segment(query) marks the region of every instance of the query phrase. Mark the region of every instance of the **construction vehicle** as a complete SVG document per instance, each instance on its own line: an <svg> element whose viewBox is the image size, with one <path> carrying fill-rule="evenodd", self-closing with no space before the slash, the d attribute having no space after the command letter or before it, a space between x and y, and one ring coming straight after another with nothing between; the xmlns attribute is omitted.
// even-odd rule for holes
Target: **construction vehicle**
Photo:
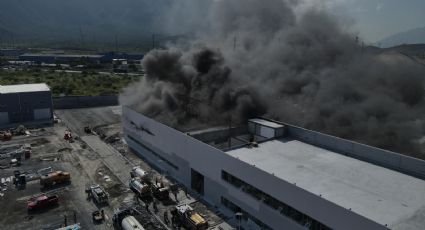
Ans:
<svg viewBox="0 0 425 230"><path fill-rule="evenodd" d="M103 210L101 211L95 210L97 211L92 212L92 216L93 222L98 223L102 222L104 219L104 214Z"/></svg>
<svg viewBox="0 0 425 230"><path fill-rule="evenodd" d="M128 216L124 218L123 218L121 222L121 228L124 230L144 230L143 226L138 222L134 216Z"/></svg>
<svg viewBox="0 0 425 230"><path fill-rule="evenodd" d="M12 138L12 133L9 131L4 131L0 132L0 140L3 141L10 141Z"/></svg>
<svg viewBox="0 0 425 230"><path fill-rule="evenodd" d="M139 167L137 166L138 167L134 167L130 172L130 174L131 178L135 178L138 177L141 181L148 182L149 182L149 177L148 173Z"/></svg>
<svg viewBox="0 0 425 230"><path fill-rule="evenodd" d="M154 197L155 197L159 200L163 201L165 200L169 200L170 198L169 196L170 190L168 186L164 186L166 185L162 182L157 182L152 185L152 189Z"/></svg>
<svg viewBox="0 0 425 230"><path fill-rule="evenodd" d="M13 167L17 167L21 166L21 160L16 158L14 158L10 160L10 165Z"/></svg>
<svg viewBox="0 0 425 230"><path fill-rule="evenodd" d="M141 198L144 198L150 196L151 194L150 186L148 184L141 182L136 178L132 178L129 184L130 189L135 193Z"/></svg>
<svg viewBox="0 0 425 230"><path fill-rule="evenodd" d="M73 142L73 137L71 132L67 130L66 132L65 130L64 138L66 141Z"/></svg>
<svg viewBox="0 0 425 230"><path fill-rule="evenodd" d="M30 211L40 210L49 208L58 204L58 201L59 199L57 195L52 195L48 196L43 194L44 195L42 195L29 199L27 203L27 210Z"/></svg>
<svg viewBox="0 0 425 230"><path fill-rule="evenodd" d="M185 227L186 229L193 230L206 230L208 227L208 222L198 213L190 206L188 204L184 204L182 205L178 205L172 212L173 215L178 217L178 218L182 223Z"/></svg>
<svg viewBox="0 0 425 230"><path fill-rule="evenodd" d="M101 185L91 185L86 191L90 196L94 198L94 201L98 204L107 204L108 202L108 194L99 186Z"/></svg>
<svg viewBox="0 0 425 230"><path fill-rule="evenodd" d="M88 134L91 134L92 132L92 128L91 130L90 126L85 126L84 128L84 132Z"/></svg>
<svg viewBox="0 0 425 230"><path fill-rule="evenodd" d="M72 180L71 179L70 173L61 171L55 171L41 176L40 179L40 185L46 188L57 184L68 183Z"/></svg>
<svg viewBox="0 0 425 230"><path fill-rule="evenodd" d="M26 175L22 173L18 170L15 170L14 172L14 176L13 183L16 185L14 186L20 187L25 186L26 182Z"/></svg>

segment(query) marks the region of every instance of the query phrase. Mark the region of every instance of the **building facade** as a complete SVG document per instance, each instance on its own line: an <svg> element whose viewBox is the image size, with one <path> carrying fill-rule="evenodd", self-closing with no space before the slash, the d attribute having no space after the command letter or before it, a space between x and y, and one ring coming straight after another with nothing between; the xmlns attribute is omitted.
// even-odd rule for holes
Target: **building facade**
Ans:
<svg viewBox="0 0 425 230"><path fill-rule="evenodd" d="M53 112L52 95L49 87L45 84L26 84L22 85L16 85L0 86L0 127L16 126L20 124L51 124L53 121Z"/></svg>
<svg viewBox="0 0 425 230"><path fill-rule="evenodd" d="M81 63L92 63L97 64L101 63L101 61L103 57L103 55L87 55L83 54L79 55L73 54L43 54L45 53L38 54L27 53L19 56L19 60L22 61L26 61L38 63L58 64Z"/></svg>
<svg viewBox="0 0 425 230"><path fill-rule="evenodd" d="M201 196L206 201L228 217L228 221L236 226L240 223L244 229L405 229L421 229L425 223L425 170L425 162L386 151L281 123L262 119L252 119L245 128L231 130L209 129L204 132L200 131L192 132L177 130L145 116L128 107L123 107L123 122L125 138L130 148L154 166L164 171L170 176ZM235 217L236 213L242 214L241 222ZM225 137L229 135L234 137L227 141Z"/></svg>

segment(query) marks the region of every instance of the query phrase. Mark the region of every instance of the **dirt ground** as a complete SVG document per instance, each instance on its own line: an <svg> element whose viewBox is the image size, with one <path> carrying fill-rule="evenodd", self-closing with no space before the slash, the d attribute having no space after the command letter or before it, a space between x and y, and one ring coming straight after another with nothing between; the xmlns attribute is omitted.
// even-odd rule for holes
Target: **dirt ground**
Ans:
<svg viewBox="0 0 425 230"><path fill-rule="evenodd" d="M10 152L24 146L31 146L32 151L31 158L22 160L22 165L11 167L10 162L11 157L0 157L0 213L0 229L55 229L65 224L79 223L83 229L120 229L112 220L115 211L119 208L126 207L130 205L136 210L133 214L147 230L160 229L174 229L171 225L164 224L164 212L168 212L178 204L190 204L210 222L210 229L232 229L224 221L204 204L190 195L186 196L181 187L177 197L177 203L173 195L168 202L159 202L157 212L150 203L147 211L143 202L136 199L134 193L129 189L130 171L134 166L139 166L150 173L152 178L163 176L128 149L122 138L121 107L103 107L68 110L59 110L54 112L60 121L52 127L36 130L30 130L32 134L25 136L16 136L10 141L0 143L0 156L5 156L3 152ZM71 183L54 187L47 190L42 189L39 183L37 170L48 168L69 172L71 176ZM59 205L42 212L28 213L26 207L28 199L39 194L55 194L59 196ZM100 206L88 199L85 189L91 184L99 184L109 195L108 205ZM24 188L16 188L13 183L14 170L26 173L28 182ZM104 209L105 215L105 221L99 224L92 222L92 211ZM63 139L63 135L68 129L72 132L75 141L71 143ZM84 127L89 125L95 133L84 133ZM168 183L172 185L173 181L163 178Z"/></svg>
<svg viewBox="0 0 425 230"><path fill-rule="evenodd" d="M46 128L46 131L38 136L20 137L14 138L9 144L16 142L22 144L30 145L32 150L31 159L23 160L21 166L17 167L10 167L0 170L0 178L9 178L3 185L2 193L0 199L0 205L2 209L0 212L0 225L6 229L34 229L34 226L39 226L39 229L55 229L65 223L65 214L67 224L71 224L75 221L80 224L85 229L112 229L112 224L111 220L105 222L104 226L94 226L92 222L91 213L99 208L92 202L89 202L85 193L85 187L93 183L105 183L95 176L95 172L87 169L80 161L86 161L95 154L78 146L78 143L69 143L62 139L64 127L60 125L56 125L58 126ZM54 170L66 171L71 173L71 184L61 185L45 190L41 188L37 176L37 170L50 167ZM28 199L41 194L55 194L59 196L59 205L50 209L40 212L32 213L28 213L26 207ZM28 181L25 188L18 188L14 186L11 179L14 173L14 169L29 175L34 175L33 181ZM111 174L111 179L108 183L109 188L119 183ZM112 209L106 207L110 217L112 215ZM91 166L102 167L95 163ZM74 212L76 218L74 221Z"/></svg>

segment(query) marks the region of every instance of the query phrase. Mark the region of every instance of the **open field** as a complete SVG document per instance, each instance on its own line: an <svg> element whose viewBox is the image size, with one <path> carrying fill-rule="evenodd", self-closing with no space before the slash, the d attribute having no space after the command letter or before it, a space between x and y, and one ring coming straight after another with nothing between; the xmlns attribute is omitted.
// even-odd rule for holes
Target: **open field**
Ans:
<svg viewBox="0 0 425 230"><path fill-rule="evenodd" d="M141 76L131 75L112 75L92 73L67 73L63 72L61 73L50 71L44 72L34 69L28 69L30 70L14 71L10 71L0 70L0 85L22 84L35 83L45 83L49 85L54 96L68 95L87 96L110 95L114 95L119 94L124 87L131 83L139 80Z"/></svg>

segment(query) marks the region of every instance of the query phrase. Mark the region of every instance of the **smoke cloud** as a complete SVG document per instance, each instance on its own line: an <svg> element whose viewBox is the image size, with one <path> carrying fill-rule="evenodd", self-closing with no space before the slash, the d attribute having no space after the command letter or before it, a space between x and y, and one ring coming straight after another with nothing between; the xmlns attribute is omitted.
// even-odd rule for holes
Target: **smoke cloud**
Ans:
<svg viewBox="0 0 425 230"><path fill-rule="evenodd" d="M190 0L178 0L173 10L184 9L190 16L199 15L193 12L205 12L191 23L182 24L197 32L194 40L184 44L170 44L166 50L153 50L142 60L147 76L140 82L127 88L120 97L121 103L135 108L141 112L171 125L204 124L224 124L231 118L233 123L242 123L253 116L264 116L345 138L396 151L420 154L418 140L424 136L425 126L423 116L425 110L424 93L425 67L398 53L374 54L361 46L342 20L315 8L300 11L298 1L292 0L230 0L204 1L201 9L181 7L189 5ZM174 27L180 26L177 18Z"/></svg>

